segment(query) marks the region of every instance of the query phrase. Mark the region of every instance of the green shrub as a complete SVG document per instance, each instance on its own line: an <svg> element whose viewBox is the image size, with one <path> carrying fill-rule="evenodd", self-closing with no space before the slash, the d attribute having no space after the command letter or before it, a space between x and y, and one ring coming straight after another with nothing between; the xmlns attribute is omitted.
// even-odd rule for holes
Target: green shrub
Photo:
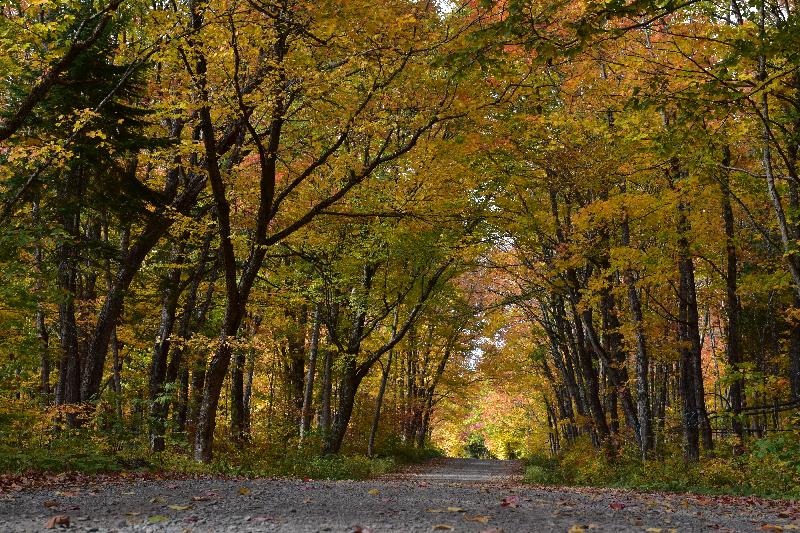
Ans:
<svg viewBox="0 0 800 533"><path fill-rule="evenodd" d="M800 441L795 435L784 435L753 441L751 453L735 454L735 441L718 440L715 452L694 463L686 463L679 446L671 444L662 449L659 457L642 462L636 448L621 449L611 456L607 450L594 449L588 440L580 439L556 457L537 455L528 459L524 480L529 483L546 484L590 485L667 491L800 498Z"/></svg>

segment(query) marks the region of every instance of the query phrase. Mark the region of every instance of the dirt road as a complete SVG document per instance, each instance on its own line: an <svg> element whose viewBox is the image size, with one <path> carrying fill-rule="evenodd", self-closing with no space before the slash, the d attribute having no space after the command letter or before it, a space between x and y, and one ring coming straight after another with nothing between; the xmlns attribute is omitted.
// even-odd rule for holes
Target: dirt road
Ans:
<svg viewBox="0 0 800 533"><path fill-rule="evenodd" d="M789 502L775 502L746 498L710 498L700 496L592 489L538 487L520 484L521 464L516 462L442 459L384 478L365 481L327 481L267 479L247 480L227 479L126 481L60 486L0 494L0 532L47 531L56 516L69 516L69 531L190 531L375 532L423 532L441 531L468 532L641 532L800 531L800 512Z"/></svg>

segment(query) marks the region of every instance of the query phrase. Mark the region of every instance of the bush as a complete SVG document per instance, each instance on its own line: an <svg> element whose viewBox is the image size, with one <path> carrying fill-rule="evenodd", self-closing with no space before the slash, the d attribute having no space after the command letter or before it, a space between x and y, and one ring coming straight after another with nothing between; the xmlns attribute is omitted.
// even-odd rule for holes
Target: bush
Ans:
<svg viewBox="0 0 800 533"><path fill-rule="evenodd" d="M154 454L149 451L146 433L131 433L121 425L107 425L100 429L90 422L79 429L56 428L57 411L45 417L39 412L20 406L9 406L0 412L0 473L21 473L29 471L98 473L137 470L200 474L214 474L257 477L283 477L325 479L361 479L387 473L397 468L398 464L418 462L440 455L440 451L430 448L418 448L401 443L399 439L389 440L377 458L369 458L362 454L322 455L320 439L313 435L301 444L290 438L256 439L238 446L221 433L216 440L214 460L208 465L198 463L191 458L189 447L185 441L169 438L166 452Z"/></svg>
<svg viewBox="0 0 800 533"><path fill-rule="evenodd" d="M752 495L766 497L781 497L800 498L800 439L789 434L753 441L751 453L735 454L735 441L719 440L714 454L703 458L696 463L685 463L679 446L672 445L663 450L661 457L642 462L635 448L621 449L615 455L593 448L588 440L580 439L556 457L537 455L528 459L524 479L527 483L546 484L586 485L717 494Z"/></svg>

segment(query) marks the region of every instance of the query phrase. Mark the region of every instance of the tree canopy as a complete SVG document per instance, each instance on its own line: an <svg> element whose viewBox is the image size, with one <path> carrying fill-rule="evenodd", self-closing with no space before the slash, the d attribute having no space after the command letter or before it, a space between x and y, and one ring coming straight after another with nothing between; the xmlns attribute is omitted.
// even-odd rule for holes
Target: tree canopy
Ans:
<svg viewBox="0 0 800 533"><path fill-rule="evenodd" d="M450 453L520 458L544 449L555 455L583 443L611 456L632 451L641 460L673 454L692 462L722 446L742 451L753 439L790 430L800 402L800 25L793 0L657 2L519 0L458 2L255 0L144 2L137 0L18 0L2 4L0 73L0 388L8 427L33 422L40 438L57 439L70 432L131 436L154 452L175 451L207 464L217 449L262 450L294 444L328 454L350 451L378 455L399 444L422 449L432 443Z"/></svg>

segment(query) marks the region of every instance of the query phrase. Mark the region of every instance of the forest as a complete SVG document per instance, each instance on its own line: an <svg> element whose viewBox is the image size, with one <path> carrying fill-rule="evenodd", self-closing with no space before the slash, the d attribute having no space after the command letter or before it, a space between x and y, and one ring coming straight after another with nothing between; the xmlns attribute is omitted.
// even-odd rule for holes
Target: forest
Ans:
<svg viewBox="0 0 800 533"><path fill-rule="evenodd" d="M6 0L0 7L0 472L162 470L330 477L363 476L435 455L528 460L526 478L531 483L600 484L800 496L800 19L792 0Z"/></svg>

